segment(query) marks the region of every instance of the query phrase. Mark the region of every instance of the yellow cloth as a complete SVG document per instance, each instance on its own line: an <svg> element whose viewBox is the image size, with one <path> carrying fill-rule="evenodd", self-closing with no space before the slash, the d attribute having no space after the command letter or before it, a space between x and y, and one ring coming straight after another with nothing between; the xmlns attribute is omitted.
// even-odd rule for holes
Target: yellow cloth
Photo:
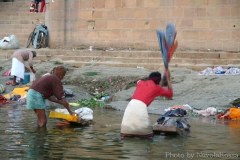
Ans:
<svg viewBox="0 0 240 160"><path fill-rule="evenodd" d="M5 98L9 99L14 95L20 95L22 97L26 96L27 92L27 90L30 88L28 87L21 87L17 88L14 88L12 92L4 95Z"/></svg>
<svg viewBox="0 0 240 160"><path fill-rule="evenodd" d="M70 122L78 122L79 118L78 120L78 116L74 115L66 114L54 111L50 111L49 118L53 118L62 119L66 120Z"/></svg>

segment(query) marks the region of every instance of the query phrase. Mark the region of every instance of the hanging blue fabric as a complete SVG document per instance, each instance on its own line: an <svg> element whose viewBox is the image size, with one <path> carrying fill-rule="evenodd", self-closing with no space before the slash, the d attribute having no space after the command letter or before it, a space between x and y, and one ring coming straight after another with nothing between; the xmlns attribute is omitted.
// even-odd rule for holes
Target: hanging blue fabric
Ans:
<svg viewBox="0 0 240 160"><path fill-rule="evenodd" d="M157 35L159 46L161 51L164 64L165 68L168 68L168 54L166 46L164 41L165 37L165 33L161 30L157 30L156 33L157 31Z"/></svg>
<svg viewBox="0 0 240 160"><path fill-rule="evenodd" d="M176 31L175 26L173 23L168 23L166 27L166 35L163 30L157 29L156 33L157 31L157 36L160 49L160 51L161 51L164 64L165 68L168 68L168 63L169 61L168 56L169 58L168 53L169 47L173 45L175 38Z"/></svg>

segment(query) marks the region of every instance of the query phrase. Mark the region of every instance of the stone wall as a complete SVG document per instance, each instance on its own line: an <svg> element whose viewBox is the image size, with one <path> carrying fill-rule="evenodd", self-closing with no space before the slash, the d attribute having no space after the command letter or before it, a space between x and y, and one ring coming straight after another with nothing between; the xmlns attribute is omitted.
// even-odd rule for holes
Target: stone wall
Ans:
<svg viewBox="0 0 240 160"><path fill-rule="evenodd" d="M55 0L54 2L50 1L47 5L46 17L45 20L50 32L50 47L56 48L67 47L76 47L78 48L92 46L102 48L108 47L124 49L126 48L137 49L159 49L155 30L158 28L165 28L167 22L171 22L175 23L178 31L177 38L179 42L179 50L217 50L240 52L240 0Z"/></svg>

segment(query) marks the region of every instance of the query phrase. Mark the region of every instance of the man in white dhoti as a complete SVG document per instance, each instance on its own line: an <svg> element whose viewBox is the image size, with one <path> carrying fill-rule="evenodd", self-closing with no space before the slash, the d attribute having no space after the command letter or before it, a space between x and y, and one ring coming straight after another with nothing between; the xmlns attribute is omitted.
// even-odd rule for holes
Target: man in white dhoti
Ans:
<svg viewBox="0 0 240 160"><path fill-rule="evenodd" d="M11 76L15 76L13 77L13 81L12 85L14 86L17 85L17 81L16 83L17 78L19 78L21 83L23 82L24 77L25 67L24 62L27 61L28 61L30 67L30 71L34 73L36 72L33 67L33 63L32 62L34 57L36 57L36 53L35 51L31 51L26 49L18 49L13 53L12 60Z"/></svg>
<svg viewBox="0 0 240 160"><path fill-rule="evenodd" d="M159 96L163 96L169 98L173 97L172 85L170 79L170 74L168 68L165 72L168 84L168 88L161 87L159 84L161 80L161 74L158 72L153 72L149 75L148 80L139 80L136 87L131 100L126 107L122 121L121 128L121 136L124 137L134 136L143 137L152 137L153 135L153 131L152 126L150 123L148 115L147 108L155 98L155 97Z"/></svg>

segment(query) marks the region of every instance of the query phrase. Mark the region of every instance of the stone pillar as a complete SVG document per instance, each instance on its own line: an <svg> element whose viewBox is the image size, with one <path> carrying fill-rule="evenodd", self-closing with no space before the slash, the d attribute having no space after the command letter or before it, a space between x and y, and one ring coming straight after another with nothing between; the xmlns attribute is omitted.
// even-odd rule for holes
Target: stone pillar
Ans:
<svg viewBox="0 0 240 160"><path fill-rule="evenodd" d="M70 0L72 1L66 0L55 0L54 2L50 1L50 3L46 4L47 9L45 15L45 19L47 27L48 25L49 35L49 47L52 48L63 48L70 47L74 44L75 44L77 40L75 32L76 31L76 27L78 12L78 0Z"/></svg>
<svg viewBox="0 0 240 160"><path fill-rule="evenodd" d="M52 48L60 48L64 43L64 30L65 12L64 10L65 0L56 0L58 1L51 2L47 4L46 5L45 22L48 28L49 32L49 47Z"/></svg>

